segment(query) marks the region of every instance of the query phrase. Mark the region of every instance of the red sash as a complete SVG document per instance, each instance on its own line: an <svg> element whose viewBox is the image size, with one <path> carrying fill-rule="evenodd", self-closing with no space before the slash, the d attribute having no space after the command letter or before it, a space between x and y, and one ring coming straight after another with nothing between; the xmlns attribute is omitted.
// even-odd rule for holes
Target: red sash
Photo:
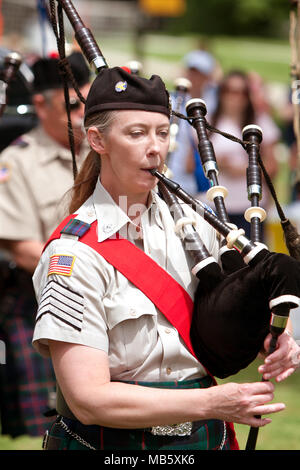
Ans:
<svg viewBox="0 0 300 470"><path fill-rule="evenodd" d="M185 343L189 351L196 357L190 340L190 330L193 308L193 301L185 289L151 258L129 241L123 238L107 239L102 242L97 242L97 222L94 222L79 240L79 241L88 245L101 255L149 298L177 330ZM71 215L62 222L53 233L46 244L44 248L53 240L59 238L62 230L74 215Z"/></svg>
<svg viewBox="0 0 300 470"><path fill-rule="evenodd" d="M166 317L177 330L185 343L189 351L196 357L190 340L190 330L193 308L193 301L185 290L161 267L141 250L127 240L122 238L108 239L102 242L97 242L97 222L94 222L79 240L94 249L146 295ZM60 238L62 230L75 215L70 215L60 224L50 237L44 248L53 240ZM234 430L233 423L228 423L229 426L228 431L230 440L232 445L232 449L239 449ZM207 369L207 374L211 375Z"/></svg>

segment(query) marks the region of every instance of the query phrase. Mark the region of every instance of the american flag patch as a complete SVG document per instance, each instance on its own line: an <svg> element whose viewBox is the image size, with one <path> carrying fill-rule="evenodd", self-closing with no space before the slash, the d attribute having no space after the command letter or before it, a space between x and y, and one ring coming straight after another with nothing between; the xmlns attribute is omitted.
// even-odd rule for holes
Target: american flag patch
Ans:
<svg viewBox="0 0 300 470"><path fill-rule="evenodd" d="M63 255L59 254L55 254L50 257L50 260L48 272L48 276L51 274L57 274L66 276L70 276L71 275L75 259L75 256Z"/></svg>

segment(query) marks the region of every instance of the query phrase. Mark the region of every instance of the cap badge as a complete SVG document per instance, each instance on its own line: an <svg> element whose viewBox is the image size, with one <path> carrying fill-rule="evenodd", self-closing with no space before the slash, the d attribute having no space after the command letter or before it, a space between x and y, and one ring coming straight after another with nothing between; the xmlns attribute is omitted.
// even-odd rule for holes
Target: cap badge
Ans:
<svg viewBox="0 0 300 470"><path fill-rule="evenodd" d="M115 87L115 91L117 92L121 92L126 90L127 88L127 82L125 81L120 81L116 83Z"/></svg>

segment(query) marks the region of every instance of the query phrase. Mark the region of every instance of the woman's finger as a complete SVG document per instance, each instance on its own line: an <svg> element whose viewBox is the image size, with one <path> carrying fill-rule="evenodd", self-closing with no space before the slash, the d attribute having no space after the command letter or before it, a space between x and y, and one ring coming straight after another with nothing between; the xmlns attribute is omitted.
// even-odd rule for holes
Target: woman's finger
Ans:
<svg viewBox="0 0 300 470"><path fill-rule="evenodd" d="M254 415L260 415L258 416L267 415L279 412L285 409L285 404L283 403L271 403L269 404L259 405L254 408Z"/></svg>

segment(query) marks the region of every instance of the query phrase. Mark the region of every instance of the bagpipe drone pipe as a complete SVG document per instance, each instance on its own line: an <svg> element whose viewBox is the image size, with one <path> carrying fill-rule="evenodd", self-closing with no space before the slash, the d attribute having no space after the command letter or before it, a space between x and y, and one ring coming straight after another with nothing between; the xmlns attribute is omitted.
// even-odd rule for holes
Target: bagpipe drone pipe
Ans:
<svg viewBox="0 0 300 470"><path fill-rule="evenodd" d="M272 253L261 244L254 243L243 235L243 231L235 229L224 223L201 203L190 196L176 183L155 170L151 170L162 183L158 186L167 201L165 188L192 207L226 239L226 246L221 257L224 262L223 267L209 254L195 229L192 221L184 217L180 220L179 214L175 214L177 229L188 251L195 261L192 271L199 281L194 300L194 310L190 334L194 350L198 358L213 375L222 379L234 374L251 363L262 349L264 340L270 331L273 337L272 346L275 350L277 338L283 331L287 322L290 309L298 306L300 302L300 262L289 256L279 253ZM176 202L172 199L172 211L175 215L174 209Z"/></svg>
<svg viewBox="0 0 300 470"><path fill-rule="evenodd" d="M270 253L266 246L260 243L260 224L267 215L259 205L262 189L259 161L263 166L259 153L259 145L262 139L262 130L256 125L246 126L243 130L244 141L235 140L243 145L249 156L249 165L247 171L247 185L251 206L245 213L245 217L251 224L251 240L246 239L243 232L230 224L224 201L228 190L218 184L218 168L213 146L208 137L208 129L212 129L205 120L206 106L202 99L192 99L185 105L189 121L197 131L200 155L205 173L211 185L207 195L215 204L216 216L203 204L190 196L175 182L155 170L151 172L160 179L159 187L161 194L169 205L176 224L175 229L195 263L193 271L200 281L195 295L193 320L190 335L196 355L212 374L221 379L229 376L248 366L263 348L264 339L270 331L273 338L269 353L276 348L277 337L284 331L288 318L290 309L298 307L300 300L300 262L299 249L295 244L298 235L289 222L282 217L293 236L292 247L296 260L282 253ZM176 196L191 206L223 236L220 266L209 254L194 227L193 221L186 219Z"/></svg>
<svg viewBox="0 0 300 470"><path fill-rule="evenodd" d="M12 51L8 52L3 61L3 67L0 73L0 117L2 116L6 107L7 101L7 90L9 86L14 79L17 73L22 62L22 59L19 53Z"/></svg>
<svg viewBox="0 0 300 470"><path fill-rule="evenodd" d="M201 249L195 249L195 242L191 243L191 236L200 238L190 222L173 210L177 200L171 199L172 211L175 215L177 231L185 244L186 249L196 262L192 272L198 277L199 282L194 301L194 311L190 335L196 355L212 374L221 379L229 376L248 366L256 357L263 347L264 340L270 331L272 335L271 350L275 349L278 336L284 331L288 318L290 309L298 307L300 300L300 258L296 259L281 253L271 253L266 246L260 243L260 223L266 216L265 212L259 205L261 194L261 183L259 145L262 139L262 130L256 125L246 126L243 130L243 144L249 156L249 165L247 171L247 184L251 207L245 212L245 217L251 224L251 240L247 239L242 231L231 225L226 210L224 200L228 190L218 184L218 169L213 146L209 139L205 117L206 111L205 103L200 99L192 99L186 105L187 114L198 135L200 155L205 173L211 184L207 197L214 202L217 216L212 213L200 202L191 197L176 183L155 171L152 172L160 179L160 189L165 199L168 197L163 189L162 184L186 203L190 205L224 237L221 249L221 266L205 250L202 243Z"/></svg>

